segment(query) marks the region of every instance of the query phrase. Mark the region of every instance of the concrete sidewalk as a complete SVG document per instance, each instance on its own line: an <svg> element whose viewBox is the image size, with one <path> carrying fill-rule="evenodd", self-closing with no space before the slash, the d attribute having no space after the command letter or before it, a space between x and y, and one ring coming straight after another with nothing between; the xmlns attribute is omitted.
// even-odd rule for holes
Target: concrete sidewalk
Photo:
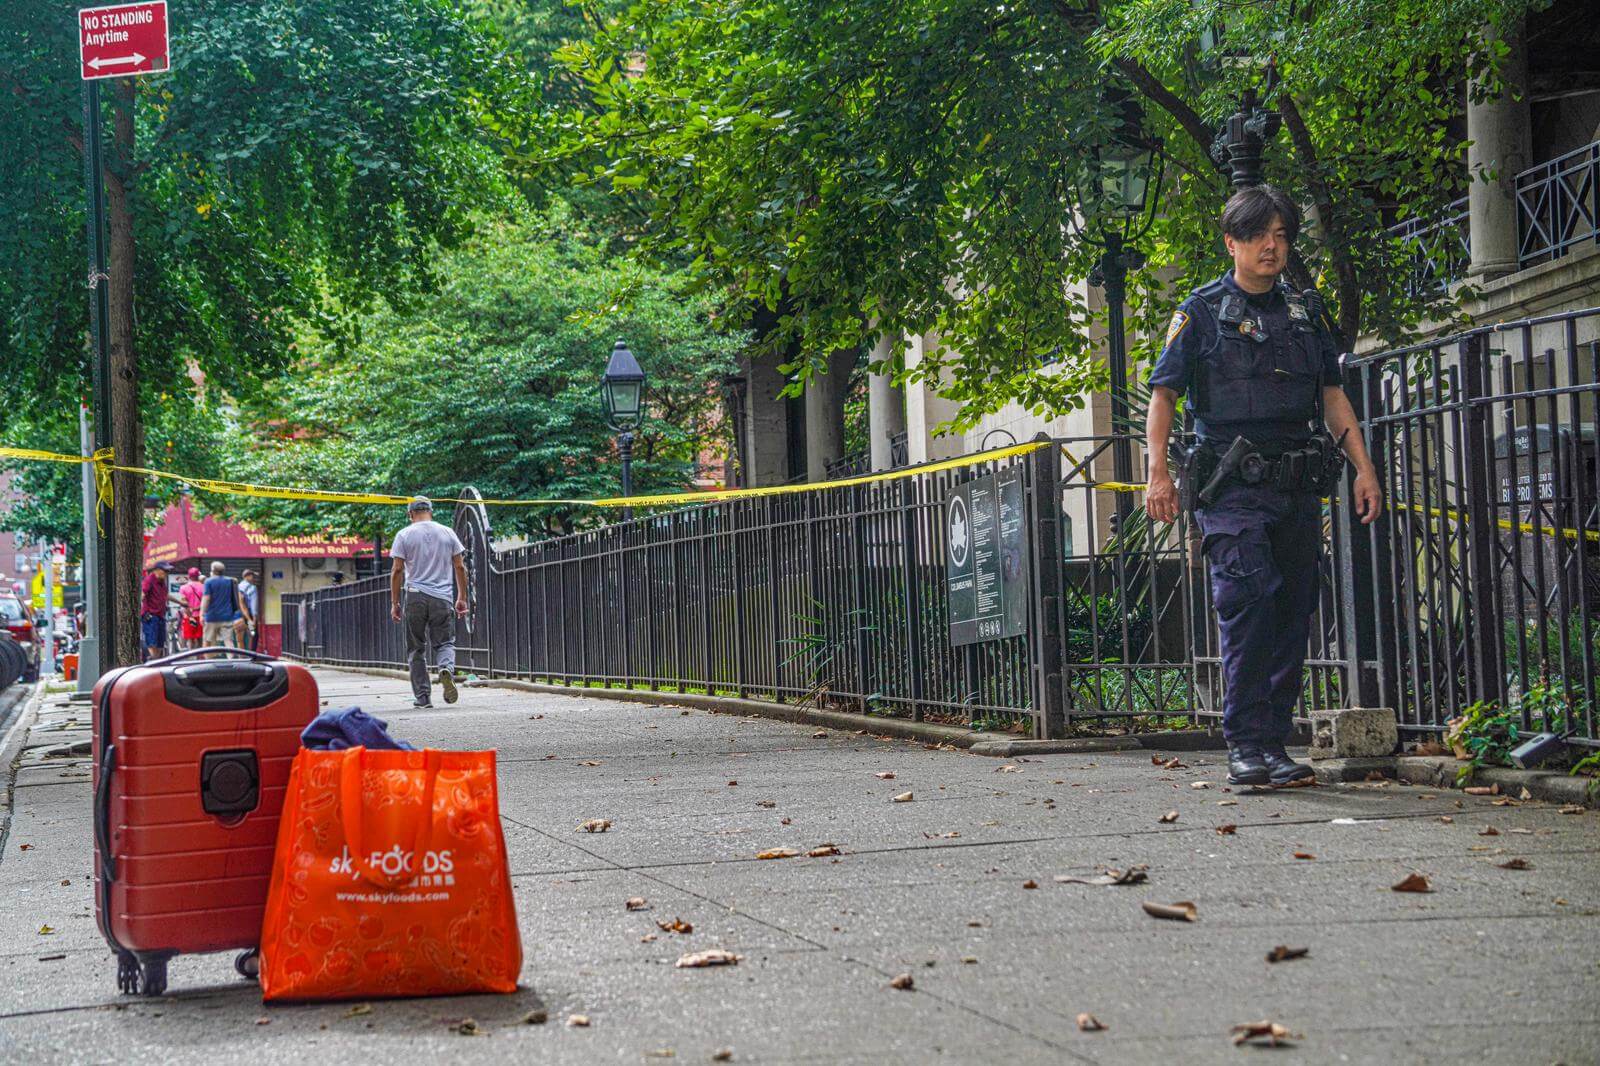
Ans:
<svg viewBox="0 0 1600 1066"><path fill-rule="evenodd" d="M342 1004L265 1008L223 955L174 960L171 996L148 1001L117 995L114 964L93 923L88 759L45 755L88 734L86 708L47 699L19 763L13 817L0 854L0 1062L430 1061L707 1062L721 1048L746 1063L1235 1063L1263 1053L1230 1044L1229 1026L1270 1018L1302 1036L1272 1056L1280 1062L1590 1063L1600 1060L1600 815L1394 784L1358 784L1255 795L1228 791L1219 753L1192 753L1168 771L1142 752L993 759L908 742L679 709L492 689L466 689L456 707L413 711L404 681L319 670L328 706L359 704L423 746L499 749L503 813L524 940L526 991L513 996L374 1003L366 1014ZM1147 884L1105 887L1054 881L1136 863L1149 864ZM674 969L683 952L723 946L744 956L733 968ZM1141 901L1194 901L1198 922L1160 921L1141 910ZM840 856L757 861L764 848L810 849L831 842ZM1415 870L1430 878L1432 894L1398 894L1389 887ZM1310 948L1308 957L1269 965L1263 958L1276 944ZM1074 1020L1090 1012L1108 1029L1082 1033ZM543 1026L518 1021L542 1002L550 1016ZM675 917L694 925L687 936L657 929ZM589 818L613 821L604 835L577 830ZM487 1036L458 1035L462 1018L472 1017ZM624 910L631 896L646 897L649 910ZM889 987L909 972L914 990Z"/></svg>

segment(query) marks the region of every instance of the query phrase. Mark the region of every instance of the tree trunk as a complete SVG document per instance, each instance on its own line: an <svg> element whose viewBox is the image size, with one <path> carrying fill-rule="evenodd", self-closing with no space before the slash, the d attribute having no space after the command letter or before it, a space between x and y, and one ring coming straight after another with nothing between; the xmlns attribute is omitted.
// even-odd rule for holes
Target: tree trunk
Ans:
<svg viewBox="0 0 1600 1066"><path fill-rule="evenodd" d="M109 237L109 299L110 407L111 442L118 466L143 466L142 439L134 329L135 248L132 192L134 153L134 83L130 77L114 82L114 122L112 160L106 182L107 214ZM143 514L144 478L118 470L113 476L112 538L117 566L111 601L118 621L116 646L106 667L140 662L142 638L139 625L144 523Z"/></svg>

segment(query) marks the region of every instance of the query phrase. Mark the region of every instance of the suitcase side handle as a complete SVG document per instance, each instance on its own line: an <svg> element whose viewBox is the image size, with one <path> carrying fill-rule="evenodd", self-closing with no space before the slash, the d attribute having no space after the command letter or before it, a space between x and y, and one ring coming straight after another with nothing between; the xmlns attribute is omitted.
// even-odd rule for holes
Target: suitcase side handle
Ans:
<svg viewBox="0 0 1600 1066"><path fill-rule="evenodd" d="M111 848L109 820L110 814L111 780L116 764L116 745L106 747L101 759L100 773L95 795L96 813L94 820L94 828L100 855L101 877L109 901L109 885L116 880L116 867Z"/></svg>

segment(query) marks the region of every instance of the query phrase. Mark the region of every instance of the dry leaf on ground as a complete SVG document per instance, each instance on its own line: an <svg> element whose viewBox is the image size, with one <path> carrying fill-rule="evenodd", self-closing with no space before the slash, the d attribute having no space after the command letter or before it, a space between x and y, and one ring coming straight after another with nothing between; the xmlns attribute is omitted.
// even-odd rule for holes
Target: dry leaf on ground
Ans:
<svg viewBox="0 0 1600 1066"><path fill-rule="evenodd" d="M345 1013L343 1017L356 1017L371 1014L373 1010L371 1003L360 1003L350 1007Z"/></svg>
<svg viewBox="0 0 1600 1066"><path fill-rule="evenodd" d="M583 766L592 767L601 765L601 762L597 760L584 760L579 763Z"/></svg>
<svg viewBox="0 0 1600 1066"><path fill-rule="evenodd" d="M882 772L877 772L873 775L878 779L891 780L897 776L893 771L884 771Z"/></svg>
<svg viewBox="0 0 1600 1066"><path fill-rule="evenodd" d="M912 802L914 798L914 793L910 792L906 792L892 797L892 802L899 803Z"/></svg>
<svg viewBox="0 0 1600 1066"><path fill-rule="evenodd" d="M1237 806L1239 801L1230 799L1216 801L1218 806Z"/></svg>
<svg viewBox="0 0 1600 1066"><path fill-rule="evenodd" d="M1019 766L1008 764L998 768L995 772L1004 773L1019 773L1023 771Z"/></svg>
<svg viewBox="0 0 1600 1066"><path fill-rule="evenodd" d="M1171 810L1162 815L1158 820L1161 824L1167 824L1172 823L1178 820L1179 814L1178 810Z"/></svg>
<svg viewBox="0 0 1600 1066"><path fill-rule="evenodd" d="M1230 1031L1233 1043L1239 1045L1249 1042L1262 1041L1274 1047L1300 1038L1299 1034L1292 1033L1286 1027L1274 1022L1264 1020L1262 1021L1233 1026Z"/></svg>
<svg viewBox="0 0 1600 1066"><path fill-rule="evenodd" d="M1277 945L1266 954L1266 961L1270 963L1293 960L1307 956L1309 952L1309 947L1292 947L1285 945Z"/></svg>
<svg viewBox="0 0 1600 1066"><path fill-rule="evenodd" d="M1215 827L1215 832L1219 835L1236 835L1238 827L1236 824L1223 824Z"/></svg>
<svg viewBox="0 0 1600 1066"><path fill-rule="evenodd" d="M1479 831L1479 835L1486 836L1492 836L1499 835L1499 830L1491 825L1486 825Z"/></svg>
<svg viewBox="0 0 1600 1066"><path fill-rule="evenodd" d="M818 858L822 857L835 856L840 854L840 850L836 845L829 843L825 843L813 848L806 853L808 857Z"/></svg>
<svg viewBox="0 0 1600 1066"><path fill-rule="evenodd" d="M625 909L629 911L636 911L646 909L648 905L648 901L643 897L631 897L625 901Z"/></svg>
<svg viewBox="0 0 1600 1066"><path fill-rule="evenodd" d="M1492 805L1504 807L1513 807L1518 805L1517 801L1509 797L1500 797L1492 800Z"/></svg>
<svg viewBox="0 0 1600 1066"><path fill-rule="evenodd" d="M712 1061L731 1061L733 1057L733 1051L729 1048L719 1048L712 1053L711 1057Z"/></svg>
<svg viewBox="0 0 1600 1066"><path fill-rule="evenodd" d="M762 851L757 854L756 858L761 860L776 859L783 859L797 856L799 853L797 849L786 847L779 847Z"/></svg>
<svg viewBox="0 0 1600 1066"><path fill-rule="evenodd" d="M579 830L590 833L601 833L605 832L612 826L612 822L607 819L590 819L580 825Z"/></svg>
<svg viewBox="0 0 1600 1066"><path fill-rule="evenodd" d="M756 805L761 808L768 809L774 808L776 805L775 801L769 800L761 800L756 802Z"/></svg>
<svg viewBox="0 0 1600 1066"><path fill-rule="evenodd" d="M647 943L653 942L659 938L656 933L648 933L640 937L640 942Z"/></svg>
<svg viewBox="0 0 1600 1066"><path fill-rule="evenodd" d="M1146 913L1154 917L1165 919L1187 921L1192 922L1197 921L1197 907L1192 901L1181 901L1170 904L1165 904L1147 900L1142 902L1142 906Z"/></svg>
<svg viewBox="0 0 1600 1066"><path fill-rule="evenodd" d="M889 987L899 990L912 990L914 987L914 978L908 973L903 973L896 976L889 981Z"/></svg>
<svg viewBox="0 0 1600 1066"><path fill-rule="evenodd" d="M1135 864L1124 870L1107 868L1103 874L1092 877L1084 878L1058 874L1054 879L1057 883L1074 883L1099 886L1128 885L1145 882L1148 877L1148 864Z"/></svg>
<svg viewBox="0 0 1600 1066"><path fill-rule="evenodd" d="M1195 781L1190 783L1189 787L1192 789L1209 789L1211 786L1211 782L1207 781Z"/></svg>
<svg viewBox="0 0 1600 1066"><path fill-rule="evenodd" d="M726 783L728 787L732 787L737 786L738 783L737 780L730 780Z"/></svg>
<svg viewBox="0 0 1600 1066"><path fill-rule="evenodd" d="M1076 1022L1078 1030L1088 1032L1103 1031L1108 1028L1090 1013L1085 1012L1077 1015Z"/></svg>
<svg viewBox="0 0 1600 1066"><path fill-rule="evenodd" d="M1173 758L1161 764L1163 769L1178 769L1187 768L1186 764L1182 763L1177 757Z"/></svg>
<svg viewBox="0 0 1600 1066"><path fill-rule="evenodd" d="M1316 860L1316 855L1307 851L1297 851L1293 853L1293 857L1298 860Z"/></svg>
<svg viewBox="0 0 1600 1066"><path fill-rule="evenodd" d="M1518 799L1525 801L1533 799L1533 797L1529 790L1524 786L1519 792Z"/></svg>
<svg viewBox="0 0 1600 1066"><path fill-rule="evenodd" d="M1430 883L1424 875L1413 872L1401 881L1391 886L1392 890L1398 892L1429 893L1433 891Z"/></svg>
<svg viewBox="0 0 1600 1066"><path fill-rule="evenodd" d="M1029 878L1022 883L1022 887L1025 889L1037 889L1037 882Z"/></svg>
<svg viewBox="0 0 1600 1066"><path fill-rule="evenodd" d="M1586 809L1580 805L1571 804L1562 806L1558 810L1558 814L1569 815L1576 815L1584 813Z"/></svg>
<svg viewBox="0 0 1600 1066"><path fill-rule="evenodd" d="M38 935L53 935L56 931L52 926L45 924L40 927L38 931Z"/></svg>
<svg viewBox="0 0 1600 1066"><path fill-rule="evenodd" d="M1463 789L1464 793L1471 795L1485 796L1486 795L1499 795L1499 789L1498 784L1490 786L1468 786Z"/></svg>
<svg viewBox="0 0 1600 1066"><path fill-rule="evenodd" d="M1454 818L1448 815L1442 815L1437 819L1443 824L1453 824Z"/></svg>
<svg viewBox="0 0 1600 1066"><path fill-rule="evenodd" d="M1531 870L1535 867L1525 858L1517 857L1500 864L1497 864L1498 868L1509 870Z"/></svg>
<svg viewBox="0 0 1600 1066"><path fill-rule="evenodd" d="M683 955L675 963L675 968L698 968L727 965L735 965L742 957L730 951L714 948Z"/></svg>
<svg viewBox="0 0 1600 1066"><path fill-rule="evenodd" d="M476 1036L487 1035L474 1018L466 1017L452 1025L452 1030L459 1035L468 1036Z"/></svg>
<svg viewBox="0 0 1600 1066"><path fill-rule="evenodd" d="M812 734L812 738L817 739L827 738L828 734L825 730L818 730Z"/></svg>
<svg viewBox="0 0 1600 1066"><path fill-rule="evenodd" d="M567 1017L566 1024L569 1027L589 1027L591 1023L588 1015L578 1014L574 1014Z"/></svg>
<svg viewBox="0 0 1600 1066"><path fill-rule="evenodd" d="M549 1018L549 1014L547 1009L541 1007L533 1009L525 1013L519 1020L519 1024L534 1025L542 1025L547 1023Z"/></svg>
<svg viewBox="0 0 1600 1066"><path fill-rule="evenodd" d="M685 921L678 917L674 917L671 921L656 921L658 928L666 932L672 932L685 935L692 933L693 927L691 923Z"/></svg>

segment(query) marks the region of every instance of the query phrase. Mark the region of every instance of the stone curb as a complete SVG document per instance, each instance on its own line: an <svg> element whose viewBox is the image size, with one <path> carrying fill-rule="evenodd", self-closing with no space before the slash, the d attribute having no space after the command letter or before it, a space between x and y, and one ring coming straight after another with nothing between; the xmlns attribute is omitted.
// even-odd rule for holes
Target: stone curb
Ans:
<svg viewBox="0 0 1600 1066"><path fill-rule="evenodd" d="M1420 756L1391 756L1382 758L1332 759L1311 762L1320 784L1363 781L1373 772L1411 784L1446 789L1455 789L1457 774L1464 763L1450 757ZM1468 780L1473 785L1500 785L1501 794L1517 798L1525 788L1533 800L1562 805L1576 805L1600 809L1600 789L1590 790L1591 779L1559 772L1505 768L1479 768Z"/></svg>
<svg viewBox="0 0 1600 1066"><path fill-rule="evenodd" d="M32 693L17 700L22 706L9 727L0 738L0 857L5 854L4 848L8 837L14 799L14 786L18 760L31 732L44 697L44 681L34 682Z"/></svg>

